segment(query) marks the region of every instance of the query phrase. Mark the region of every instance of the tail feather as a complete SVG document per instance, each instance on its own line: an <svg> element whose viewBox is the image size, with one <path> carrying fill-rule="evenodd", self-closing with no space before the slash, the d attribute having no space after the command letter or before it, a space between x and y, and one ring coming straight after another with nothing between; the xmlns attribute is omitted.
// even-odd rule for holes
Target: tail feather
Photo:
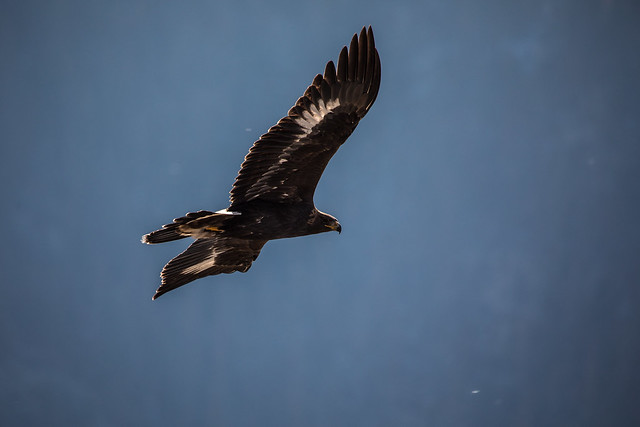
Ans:
<svg viewBox="0 0 640 427"><path fill-rule="evenodd" d="M211 237L212 232L220 231L224 223L235 216L241 214L227 211L226 210L215 212L201 210L201 211L187 213L184 217L174 219L172 223L164 225L162 228L145 235L141 238L143 243L152 244L162 243L176 240L191 236L195 238Z"/></svg>
<svg viewBox="0 0 640 427"><path fill-rule="evenodd" d="M142 242L148 244L155 244L178 240L183 238L188 237L188 235L180 233L179 228L178 230L179 225L174 223L175 224L168 224L157 230L147 234L142 237Z"/></svg>
<svg viewBox="0 0 640 427"><path fill-rule="evenodd" d="M213 215L213 212L202 210L188 213L183 217L177 218L173 220L173 223L164 225L162 228L147 234L142 237L142 242L148 244L157 244L181 239L189 236L192 234L181 229L180 225L187 225L195 220Z"/></svg>

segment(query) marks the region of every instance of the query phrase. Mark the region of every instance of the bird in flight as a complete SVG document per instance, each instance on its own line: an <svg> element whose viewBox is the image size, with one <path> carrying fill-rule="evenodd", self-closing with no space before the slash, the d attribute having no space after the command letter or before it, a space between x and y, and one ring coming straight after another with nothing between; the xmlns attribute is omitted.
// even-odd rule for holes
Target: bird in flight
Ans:
<svg viewBox="0 0 640 427"><path fill-rule="evenodd" d="M375 101L379 89L381 74L380 58L375 47L373 32L370 27L354 35L349 45L341 50L336 68L332 60L328 62L322 75L316 75L311 84L285 117L281 119L254 143L244 160L230 192L230 207L215 212L203 210L189 213L142 237L142 243L155 244L191 237L196 239L188 248L165 265L161 273L161 285L153 296L154 300L163 294L202 277L238 271L247 272L268 240L301 236L331 231L341 231L341 226L336 218L316 209L313 199L316 186L329 160L350 135Z"/></svg>

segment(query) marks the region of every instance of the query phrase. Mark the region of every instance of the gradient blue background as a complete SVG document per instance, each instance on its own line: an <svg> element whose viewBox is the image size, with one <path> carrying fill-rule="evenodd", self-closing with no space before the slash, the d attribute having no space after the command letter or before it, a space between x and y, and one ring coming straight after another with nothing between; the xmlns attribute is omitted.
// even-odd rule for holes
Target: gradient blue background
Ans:
<svg viewBox="0 0 640 427"><path fill-rule="evenodd" d="M633 1L475 1L313 2L235 1L19 1L0 4L0 180L1 184L0 419L1 425L440 426L640 426L640 5ZM373 25L384 71L378 102L329 165L315 195L318 208L339 217L344 232L269 242L249 273L205 278L151 302L163 264L186 247L186 241L152 247L140 244L140 236L191 210L226 208L230 186L251 143L283 116L310 82L363 25Z"/></svg>

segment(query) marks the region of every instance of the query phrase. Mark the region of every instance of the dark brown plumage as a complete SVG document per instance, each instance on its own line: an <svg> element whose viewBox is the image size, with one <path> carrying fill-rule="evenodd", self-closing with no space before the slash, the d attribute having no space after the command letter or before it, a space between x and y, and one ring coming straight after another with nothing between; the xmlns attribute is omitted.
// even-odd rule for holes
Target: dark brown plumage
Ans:
<svg viewBox="0 0 640 427"><path fill-rule="evenodd" d="M143 237L142 242L151 244L191 237L197 239L188 249L170 261L161 271L162 284L153 298L204 276L237 271L246 272L268 240L341 230L341 226L335 218L316 209L313 202L315 188L329 160L350 135L376 99L380 83L381 69L371 27L353 36L349 48L344 47L340 53L337 70L332 61L326 64L324 75L317 75L304 94L281 120L255 142L246 157L230 192L230 207L218 212L202 211L192 212Z"/></svg>

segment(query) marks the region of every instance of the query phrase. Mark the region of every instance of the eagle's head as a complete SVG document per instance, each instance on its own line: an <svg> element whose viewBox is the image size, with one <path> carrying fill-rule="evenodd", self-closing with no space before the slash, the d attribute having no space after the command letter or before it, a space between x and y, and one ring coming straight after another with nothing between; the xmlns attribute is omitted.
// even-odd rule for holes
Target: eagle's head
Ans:
<svg viewBox="0 0 640 427"><path fill-rule="evenodd" d="M332 231L336 231L341 234L341 226L336 218L328 214L326 214L315 209L309 222L311 233L318 233Z"/></svg>

